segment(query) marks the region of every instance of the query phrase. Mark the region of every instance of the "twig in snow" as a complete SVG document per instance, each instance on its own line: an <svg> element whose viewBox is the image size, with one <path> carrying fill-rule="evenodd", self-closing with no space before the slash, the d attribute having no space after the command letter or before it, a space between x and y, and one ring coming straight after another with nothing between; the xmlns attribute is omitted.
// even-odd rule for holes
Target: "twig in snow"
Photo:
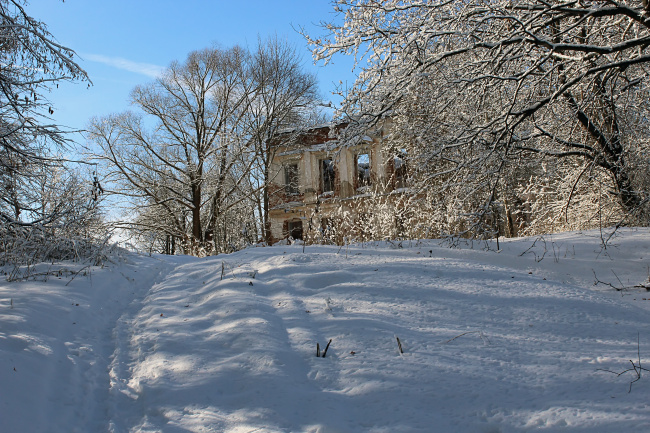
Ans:
<svg viewBox="0 0 650 433"><path fill-rule="evenodd" d="M223 279L227 271L225 261L222 261L221 274L220 280L224 280ZM229 266L228 265L228 270L230 270L232 275L232 279L236 279L233 268ZM255 278L254 275L253 278Z"/></svg>
<svg viewBox="0 0 650 433"><path fill-rule="evenodd" d="M443 344L447 344L455 340L456 339L468 334L477 333L480 331L467 331L448 340Z"/></svg>
<svg viewBox="0 0 650 433"><path fill-rule="evenodd" d="M650 281L643 283L630 286L625 286L615 272L612 269L612 273L613 273L620 284L620 286L618 287L610 283L599 280L594 270L592 268L592 272L594 275L595 280L594 285L602 284L611 287L617 291L622 291L634 288L642 288L646 290L646 291L650 291Z"/></svg>
<svg viewBox="0 0 650 433"><path fill-rule="evenodd" d="M79 274L87 268L91 267L93 265L88 265L76 271L66 268L61 268L53 270L51 265L46 271L38 272L33 271L34 267L28 266L24 274L20 276L20 268L16 268L16 272L6 279L10 282L18 281L35 280L39 277L44 278L40 281L46 282L51 277L66 277L72 274L72 278L66 285L66 286Z"/></svg>
<svg viewBox="0 0 650 433"><path fill-rule="evenodd" d="M317 341L316 348L316 357L320 357L325 358L329 347L332 341L332 339L330 339L328 343L322 353L321 353L319 344Z"/></svg>
<svg viewBox="0 0 650 433"><path fill-rule="evenodd" d="M396 239L397 244L391 240L390 239L386 239L386 242L390 244L394 249L402 249L403 247L402 242L404 241L397 241Z"/></svg>
<svg viewBox="0 0 650 433"><path fill-rule="evenodd" d="M535 240L529 248L520 254L520 258L529 252L533 254L536 262L541 262L544 258L547 252L546 241L543 236L541 236L536 239ZM533 252L533 248L536 247L536 244L538 240L542 241L544 245L544 249L543 253L540 258L534 250Z"/></svg>
<svg viewBox="0 0 650 433"><path fill-rule="evenodd" d="M347 260L348 252L348 239L349 238L345 237L343 238L344 242L340 247L337 253L338 255L341 251L341 250L345 245L346 249L346 258Z"/></svg>
<svg viewBox="0 0 650 433"><path fill-rule="evenodd" d="M614 274L616 278L619 282L621 286L624 286L622 282L618 276L614 271L613 269L611 270L613 274Z"/></svg>
<svg viewBox="0 0 650 433"><path fill-rule="evenodd" d="M592 272L594 275L595 280L594 285L595 286L599 284L601 284L609 286L613 288L617 291L621 291L625 289L625 287L617 287L610 283L599 280L598 277L597 277L594 269L592 269Z"/></svg>
<svg viewBox="0 0 650 433"><path fill-rule="evenodd" d="M455 340L456 339L461 337L465 335L471 334L478 333L484 344L490 344L489 338L482 331L478 330L480 331L468 331L454 337L450 339L443 343L443 344L447 344Z"/></svg>
<svg viewBox="0 0 650 433"><path fill-rule="evenodd" d="M631 360L628 361L632 364L632 368L627 369L621 372L617 372L605 369L597 369L597 371L603 371L608 372L614 374L618 377L630 371L634 371L636 378L630 382L629 387L628 393L631 393L632 385L636 382L640 380L642 376L640 372L645 371L650 372L650 370L645 368L641 366L640 351L640 332L637 335L637 365Z"/></svg>
<svg viewBox="0 0 650 433"><path fill-rule="evenodd" d="M398 346L400 353L401 354L405 353L403 351L403 350L401 342L399 338L399 337L396 336L396 338Z"/></svg>
<svg viewBox="0 0 650 433"><path fill-rule="evenodd" d="M91 265L88 265L75 272L73 272L72 278L64 285L67 286L68 286L80 273L86 269L91 267ZM88 274L83 274L86 275Z"/></svg>
<svg viewBox="0 0 650 433"><path fill-rule="evenodd" d="M332 339L330 339L323 352L321 357L324 358L326 357L326 354L330 345L332 341Z"/></svg>

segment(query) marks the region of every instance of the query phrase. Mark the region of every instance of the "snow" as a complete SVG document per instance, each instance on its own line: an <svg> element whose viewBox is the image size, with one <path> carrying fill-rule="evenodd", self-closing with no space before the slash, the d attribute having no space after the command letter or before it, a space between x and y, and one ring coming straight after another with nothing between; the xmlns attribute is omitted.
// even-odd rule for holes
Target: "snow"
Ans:
<svg viewBox="0 0 650 433"><path fill-rule="evenodd" d="M541 238L501 240L499 253L494 242L448 248L435 241L409 241L343 246L284 246L246 249L237 253L206 258L126 255L115 264L87 269L89 275L0 284L0 432L254 432L566 432L650 431L650 382L644 376L630 387L636 377L631 371L620 376L602 370L623 371L650 358L650 292L631 286L647 284L650 262L650 229L623 229L602 249L600 231L548 235ZM316 342L322 348L332 339L326 358L316 357ZM397 338L401 341L404 353L398 351Z"/></svg>

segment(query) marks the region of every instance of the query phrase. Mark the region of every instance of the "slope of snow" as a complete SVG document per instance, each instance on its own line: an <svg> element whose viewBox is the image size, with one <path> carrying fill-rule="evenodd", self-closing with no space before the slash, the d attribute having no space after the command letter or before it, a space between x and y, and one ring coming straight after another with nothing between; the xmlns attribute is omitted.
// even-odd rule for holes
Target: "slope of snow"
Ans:
<svg viewBox="0 0 650 433"><path fill-rule="evenodd" d="M650 381L643 376L630 387L632 371L619 376L602 370L620 372L650 358L650 292L632 286L647 284L650 262L650 229L625 229L603 249L599 232L550 235L535 239L515 239L487 245L480 243L449 250L435 241L370 244L342 247L325 246L252 248L234 254L207 258L129 256L117 265L90 269L89 276L0 284L0 432L159 432L497 432L558 431L583 432L650 431ZM316 342L322 350L332 340L326 357L316 357Z"/></svg>

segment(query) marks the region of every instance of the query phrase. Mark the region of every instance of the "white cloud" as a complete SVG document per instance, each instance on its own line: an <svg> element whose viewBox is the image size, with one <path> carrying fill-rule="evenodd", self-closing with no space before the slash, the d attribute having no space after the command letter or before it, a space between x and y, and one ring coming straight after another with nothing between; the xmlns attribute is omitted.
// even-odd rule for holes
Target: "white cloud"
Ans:
<svg viewBox="0 0 650 433"><path fill-rule="evenodd" d="M148 76L154 78L158 77L164 68L164 67L158 65L136 62L126 59L118 57L112 57L96 54L86 54L81 55L83 59L104 64L115 68L132 72Z"/></svg>

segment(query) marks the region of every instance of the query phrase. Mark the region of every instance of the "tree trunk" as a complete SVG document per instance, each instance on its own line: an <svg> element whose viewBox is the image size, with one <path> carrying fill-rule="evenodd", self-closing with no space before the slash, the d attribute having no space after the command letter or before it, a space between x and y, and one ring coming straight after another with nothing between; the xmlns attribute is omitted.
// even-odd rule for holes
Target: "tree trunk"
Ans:
<svg viewBox="0 0 650 433"><path fill-rule="evenodd" d="M270 245L273 241L271 229L271 222L269 216L270 205L269 200L270 168L271 161L273 157L273 152L269 144L269 139L267 142L263 144L265 151L263 156L264 160L264 176L263 199L263 213L262 218L263 234L265 242Z"/></svg>
<svg viewBox="0 0 650 433"><path fill-rule="evenodd" d="M197 250L202 244L202 237L201 214L201 186L198 182L194 182L192 186L192 205L193 203L192 212L192 248L193 252L199 251Z"/></svg>
<svg viewBox="0 0 650 433"><path fill-rule="evenodd" d="M263 233L266 244L271 244L273 240L271 232L271 224L269 216L269 203L268 184L265 184L263 194Z"/></svg>
<svg viewBox="0 0 650 433"><path fill-rule="evenodd" d="M634 189L629 174L629 168L624 155L624 149L621 142L620 132L616 118L615 113L609 112L604 113L605 125L609 130L607 134L599 127L585 111L581 109L572 94L566 93L569 103L575 111L577 119L582 126L595 141L599 151L594 156L595 164L608 171L613 180L619 203L623 211L628 213L638 208L643 200ZM614 110L613 105L607 104L605 100L601 110L608 110L605 106L610 105L609 110Z"/></svg>

